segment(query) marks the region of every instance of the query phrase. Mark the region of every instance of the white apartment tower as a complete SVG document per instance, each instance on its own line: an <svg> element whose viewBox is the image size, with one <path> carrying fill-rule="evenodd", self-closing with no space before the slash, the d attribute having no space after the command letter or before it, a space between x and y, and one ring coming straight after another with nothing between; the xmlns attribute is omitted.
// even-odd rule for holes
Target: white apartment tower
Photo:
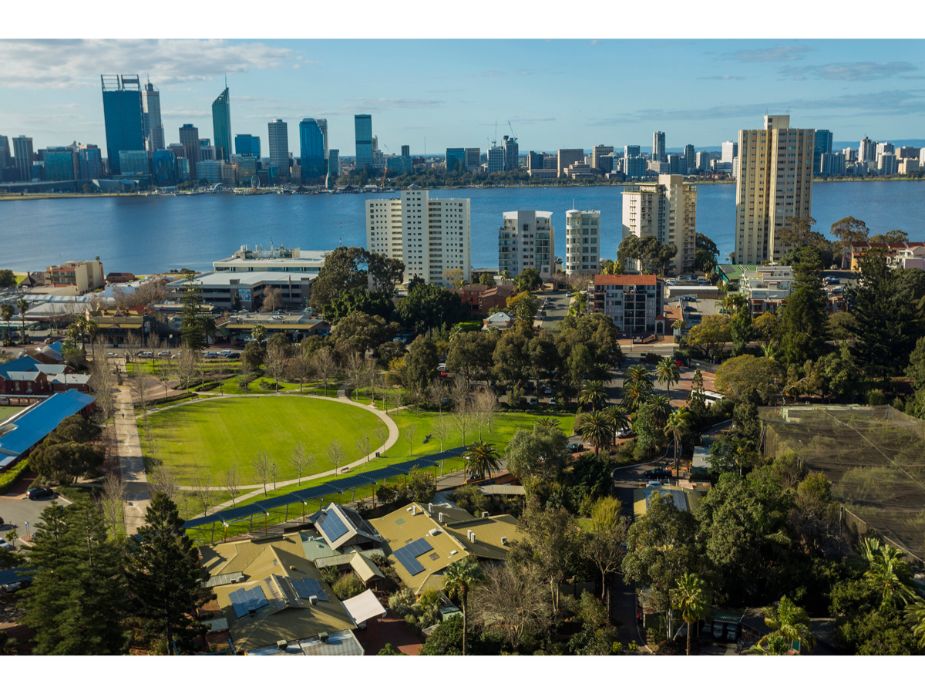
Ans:
<svg viewBox="0 0 925 694"><path fill-rule="evenodd" d="M739 170L736 185L736 220L735 263L756 264L768 260L779 261L787 249L780 243L775 243L775 237L779 230L786 228L794 218L809 218L811 214L813 159L815 130L811 129L792 129L788 115L765 115L764 130L739 130Z"/></svg>
<svg viewBox="0 0 925 694"><path fill-rule="evenodd" d="M631 189L625 189L622 196L622 224L623 238L631 234L641 238L655 238L663 244L675 244L676 250L670 273L677 275L692 270L694 261L696 236L696 208L697 194L695 185L684 183L682 175L660 174L657 183L640 185Z"/></svg>
<svg viewBox="0 0 925 694"><path fill-rule="evenodd" d="M551 278L555 270L554 233L551 211L520 210L503 212L503 220L499 232L499 271L514 278L525 269L534 267L543 278Z"/></svg>
<svg viewBox="0 0 925 694"><path fill-rule="evenodd" d="M430 199L428 191L424 190L403 191L399 197L366 200L366 225L367 249L401 261L405 264L405 283L417 276L429 283L448 285L448 272L461 270L463 280L469 281L471 273L470 248L470 199Z"/></svg>
<svg viewBox="0 0 925 694"><path fill-rule="evenodd" d="M583 210L571 209L566 212L566 237L565 270L567 276L595 275L600 271L600 210Z"/></svg>

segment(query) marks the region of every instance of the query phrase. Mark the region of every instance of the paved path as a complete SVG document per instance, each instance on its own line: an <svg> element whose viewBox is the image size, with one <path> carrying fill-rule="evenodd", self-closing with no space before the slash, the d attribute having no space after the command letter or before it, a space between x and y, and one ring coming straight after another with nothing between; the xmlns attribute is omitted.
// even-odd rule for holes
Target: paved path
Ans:
<svg viewBox="0 0 925 694"><path fill-rule="evenodd" d="M116 451L120 468L120 476L124 485L124 519L127 533L132 536L144 523L144 515L151 498L139 439L132 398L132 394L128 379L124 379L123 384L116 387L114 421ZM114 363L121 361L113 359Z"/></svg>
<svg viewBox="0 0 925 694"><path fill-rule="evenodd" d="M399 429L392 418L372 405L366 405L352 401L341 390L336 398L305 394L301 395L280 393L268 394L233 395L221 396L226 398L302 397L339 402L363 409L375 415L386 425L388 432L386 441L371 453L341 467L333 468L297 479L278 481L273 488L299 484L337 474L343 474L374 459L378 455L382 455L397 443L399 436ZM263 493L264 486L260 484L239 485L240 489L252 490L213 507L204 515L214 513ZM159 409L158 412L191 404L189 403L178 403L180 404ZM206 488L210 491L227 491L226 487L217 486ZM191 491L198 489L193 486L180 486L180 490Z"/></svg>

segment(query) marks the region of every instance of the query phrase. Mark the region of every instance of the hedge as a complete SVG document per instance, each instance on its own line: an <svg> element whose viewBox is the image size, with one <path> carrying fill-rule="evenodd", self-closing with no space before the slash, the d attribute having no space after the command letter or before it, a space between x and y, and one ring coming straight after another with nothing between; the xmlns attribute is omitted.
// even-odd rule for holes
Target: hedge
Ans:
<svg viewBox="0 0 925 694"><path fill-rule="evenodd" d="M27 458L20 461L13 466L0 473L0 493L5 492L27 469L29 460Z"/></svg>

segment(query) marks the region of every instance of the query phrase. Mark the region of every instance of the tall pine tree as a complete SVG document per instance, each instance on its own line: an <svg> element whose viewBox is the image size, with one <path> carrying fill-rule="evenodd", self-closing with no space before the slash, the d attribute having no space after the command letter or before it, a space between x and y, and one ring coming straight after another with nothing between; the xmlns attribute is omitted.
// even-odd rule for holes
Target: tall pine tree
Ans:
<svg viewBox="0 0 925 694"><path fill-rule="evenodd" d="M209 591L204 586L206 572L201 566L199 553L183 529L183 522L173 501L164 494L156 494L147 510L144 525L130 544L126 565L132 613L141 619L144 631L152 638L161 640L168 653L189 652L194 641L204 630L195 618L196 611L209 598Z"/></svg>
<svg viewBox="0 0 925 694"><path fill-rule="evenodd" d="M798 250L794 266L794 284L790 295L780 312L779 331L779 345L782 358L786 364L801 366L808 361L816 359L826 352L828 308L826 295L822 287L821 274L822 262L818 252L814 248L804 247Z"/></svg>

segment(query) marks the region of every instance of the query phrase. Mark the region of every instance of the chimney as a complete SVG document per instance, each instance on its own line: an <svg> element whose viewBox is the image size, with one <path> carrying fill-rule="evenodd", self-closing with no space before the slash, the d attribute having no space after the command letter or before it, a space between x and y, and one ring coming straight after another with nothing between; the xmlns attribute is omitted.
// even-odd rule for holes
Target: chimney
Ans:
<svg viewBox="0 0 925 694"><path fill-rule="evenodd" d="M508 544L508 539L506 536L502 536L501 539L501 543L503 546L507 546Z"/></svg>
<svg viewBox="0 0 925 694"><path fill-rule="evenodd" d="M287 649L288 642L284 639L279 639L276 643L278 650L283 651Z"/></svg>
<svg viewBox="0 0 925 694"><path fill-rule="evenodd" d="M443 512L438 512L438 523L443 524L444 522L444 516Z"/></svg>
<svg viewBox="0 0 925 694"><path fill-rule="evenodd" d="M482 518L484 519L489 518L489 514L490 515L488 511L483 511L481 515Z"/></svg>
<svg viewBox="0 0 925 694"><path fill-rule="evenodd" d="M432 503L428 503L427 508L429 514L433 514L433 505Z"/></svg>

